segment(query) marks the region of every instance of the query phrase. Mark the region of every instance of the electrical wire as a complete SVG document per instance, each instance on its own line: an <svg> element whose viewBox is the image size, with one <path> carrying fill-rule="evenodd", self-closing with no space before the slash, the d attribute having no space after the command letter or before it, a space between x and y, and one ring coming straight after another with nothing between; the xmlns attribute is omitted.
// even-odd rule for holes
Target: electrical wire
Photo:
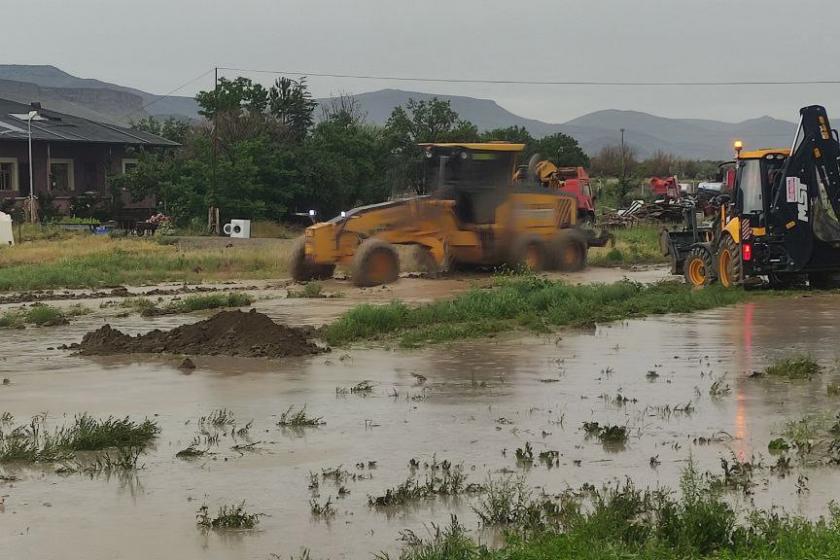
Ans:
<svg viewBox="0 0 840 560"><path fill-rule="evenodd" d="M182 89L203 78L209 74L214 72L217 68L212 68L182 84L167 93L157 97L153 100L134 111L132 111L122 116L119 120L121 121L130 116L143 112L147 108L165 99L170 97Z"/></svg>
<svg viewBox="0 0 840 560"><path fill-rule="evenodd" d="M786 81L776 80L742 81L627 81L545 80L488 79L423 77L355 74L324 73L283 70L273 70L227 67L219 67L218 70L270 74L282 74L298 76L369 80L442 83L513 85L581 86L610 87L695 87L740 86L780 86L813 85L840 85L840 80L800 80Z"/></svg>

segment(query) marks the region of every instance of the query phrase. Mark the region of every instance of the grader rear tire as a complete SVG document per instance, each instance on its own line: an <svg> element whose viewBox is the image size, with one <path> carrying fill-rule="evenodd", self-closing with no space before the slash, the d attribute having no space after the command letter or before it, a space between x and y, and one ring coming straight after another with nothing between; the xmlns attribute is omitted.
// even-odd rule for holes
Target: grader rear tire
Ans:
<svg viewBox="0 0 840 560"><path fill-rule="evenodd" d="M587 260L588 244L584 234L574 229L566 229L557 233L551 243L551 254L553 258L554 267L561 271L571 272L583 270L586 266Z"/></svg>
<svg viewBox="0 0 840 560"><path fill-rule="evenodd" d="M395 248L389 243L375 238L371 238L362 242L357 248L353 260L351 272L353 282L356 286L367 287L391 283L398 279L400 267L399 262L399 257Z"/></svg>
<svg viewBox="0 0 840 560"><path fill-rule="evenodd" d="M331 278L335 269L335 265L318 265L307 262L305 256L305 241L303 237L299 237L293 244L289 261L289 269L293 280L297 282L305 282L313 280L323 280Z"/></svg>
<svg viewBox="0 0 840 560"><path fill-rule="evenodd" d="M540 237L536 235L523 235L516 240L511 248L510 256L508 260L508 264L515 268L525 269L534 272L541 272L547 268L549 263L544 240Z"/></svg>

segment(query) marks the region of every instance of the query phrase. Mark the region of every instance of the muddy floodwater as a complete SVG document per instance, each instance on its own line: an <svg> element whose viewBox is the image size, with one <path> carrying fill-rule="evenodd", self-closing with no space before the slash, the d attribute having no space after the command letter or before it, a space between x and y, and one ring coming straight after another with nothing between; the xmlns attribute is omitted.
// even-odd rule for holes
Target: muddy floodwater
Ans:
<svg viewBox="0 0 840 560"><path fill-rule="evenodd" d="M775 358L801 350L830 367L840 351L840 298L834 295L801 298L774 298L709 312L626 321L587 331L564 331L548 337L519 334L410 351L371 348L337 349L327 354L276 361L196 357L196 370L178 370L179 358L137 357L85 358L51 348L80 340L84 333L102 324L102 317L88 316L62 328L2 332L0 339L0 376L11 381L0 388L0 410L14 414L17 425L44 411L51 426L58 426L77 413L155 418L162 430L155 444L139 461L143 468L129 475L106 477L55 473L55 465L34 468L3 465L0 472L18 479L0 483L0 558L37 559L268 558L273 553L285 558L309 547L313 558L370 558L373 552L399 550L399 530L412 529L422 535L426 524L445 521L455 512L465 526L476 529L475 496L427 499L397 509L373 509L367 501L410 476L409 460L462 462L470 483L523 472L531 486L552 493L589 482L597 484L630 476L640 486L675 486L690 454L701 468L719 472L721 457L770 462L766 444L781 432L784 421L810 414L835 415L840 399L827 395L826 384L839 381L832 367L810 383L748 378ZM785 479L767 472L751 498L732 498L815 517L840 493L840 466L797 469ZM174 456L197 435L199 418L220 407L233 411L239 428L254 420L247 436L223 434L209 446L210 454L187 461ZM198 531L194 514L203 503L211 509L245 500L248 510L265 514L254 531L223 533ZM331 498L337 512L328 520L314 518L310 511L309 473L340 466L356 476L342 482L349 494L338 498L338 483L321 480L319 503ZM628 425L631 436L624 449L607 448L585 436L581 426L584 421ZM137 316L109 320L114 327L132 333L197 320L195 315L137 320ZM276 426L280 413L292 405L305 406L308 414L324 417L324 426L291 430ZM519 468L513 453L528 442L538 452L558 450L560 463L552 469L537 461L528 469ZM290 322L308 316L306 306L265 305L272 317ZM732 392L712 399L709 386L723 375ZM370 379L374 389L367 395L336 391ZM797 489L798 474L806 474L808 490ZM693 413L674 411L691 401Z"/></svg>

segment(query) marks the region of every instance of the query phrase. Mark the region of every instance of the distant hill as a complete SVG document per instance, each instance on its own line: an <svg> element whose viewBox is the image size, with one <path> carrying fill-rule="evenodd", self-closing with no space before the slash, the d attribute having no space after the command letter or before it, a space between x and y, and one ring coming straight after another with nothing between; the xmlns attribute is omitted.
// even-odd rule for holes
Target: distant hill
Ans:
<svg viewBox="0 0 840 560"><path fill-rule="evenodd" d="M659 149L681 157L703 159L728 159L731 155L731 145L735 138L743 139L747 146L788 146L796 124L766 116L737 123L729 123L711 120L666 118L635 111L607 110L593 112L564 123L549 123L516 115L491 100L460 96L440 95L391 89L353 95L370 122L384 124L395 107L406 104L409 99L426 100L436 97L450 101L452 107L461 117L474 123L481 131L517 125L526 127L534 136L539 137L557 132L563 132L576 138L587 153L594 154L605 146L619 144L621 127L625 129L625 141L635 148L640 157L647 157ZM318 101L330 102L329 98Z"/></svg>
<svg viewBox="0 0 840 560"><path fill-rule="evenodd" d="M439 95L393 89L385 89L354 95L370 122L384 124L395 107L407 103L409 99L430 99L434 97L448 100L461 117L475 123L481 131L517 125L526 127L534 136L539 137L559 131L574 136L588 154L595 154L605 146L618 144L620 128L625 128L625 141L635 148L639 157L645 157L660 149L681 157L704 159L729 159L731 142L737 138L744 140L747 146L760 147L789 145L795 124L766 116L737 123L729 123L711 120L666 118L635 111L607 110L593 112L564 123L550 123L517 115L492 100L461 96ZM161 99L156 95L136 89L91 79L78 78L53 66L41 65L0 65L0 97L26 103L37 101L54 110L96 120L121 124L150 115L159 117L174 116L197 118L198 105L192 97L174 96ZM328 102L328 97L318 102Z"/></svg>
<svg viewBox="0 0 840 560"><path fill-rule="evenodd" d="M198 106L192 97L174 96L159 100L160 96L136 89L91 79L79 78L50 65L0 65L0 97L26 103L37 101L54 110L92 119L121 124L147 116L178 116L196 119ZM147 109L142 108L153 102Z"/></svg>

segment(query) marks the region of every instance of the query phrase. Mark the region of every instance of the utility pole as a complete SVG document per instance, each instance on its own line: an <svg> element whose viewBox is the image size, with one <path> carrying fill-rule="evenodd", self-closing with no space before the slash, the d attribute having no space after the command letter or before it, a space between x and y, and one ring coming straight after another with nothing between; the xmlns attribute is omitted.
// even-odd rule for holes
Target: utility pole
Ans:
<svg viewBox="0 0 840 560"><path fill-rule="evenodd" d="M29 111L27 116L28 128L28 133L29 185L29 198L30 222L35 223L37 219L37 213L35 207L33 171L32 142L32 120L39 116L37 111ZM49 175L49 168L47 172Z"/></svg>
<svg viewBox="0 0 840 560"><path fill-rule="evenodd" d="M620 142L621 156L621 168L622 180L626 179L626 169L625 152L625 148L624 137L625 129L621 127L620 132L621 138Z"/></svg>
<svg viewBox="0 0 840 560"><path fill-rule="evenodd" d="M218 67L214 67L214 83L212 129L211 174L211 187L209 199L210 204L208 214L208 229L210 233L219 234L218 222L217 195L217 172L216 174L217 162L218 124L217 115L219 110L218 87L219 83L218 78Z"/></svg>

